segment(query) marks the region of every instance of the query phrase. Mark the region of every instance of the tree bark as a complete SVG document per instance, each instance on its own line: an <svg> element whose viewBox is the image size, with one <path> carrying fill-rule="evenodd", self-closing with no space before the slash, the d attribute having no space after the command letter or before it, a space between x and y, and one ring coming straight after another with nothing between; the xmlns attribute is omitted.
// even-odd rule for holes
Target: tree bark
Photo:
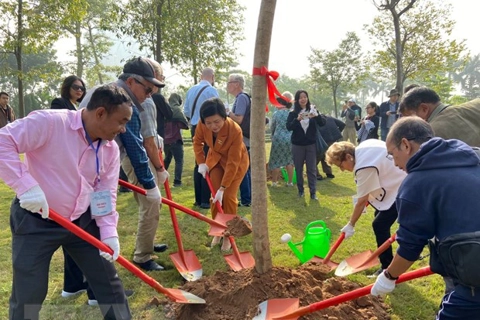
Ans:
<svg viewBox="0 0 480 320"><path fill-rule="evenodd" d="M24 100L23 77L23 67L22 56L23 36L24 32L23 31L23 0L18 0L18 9L17 24L18 40L16 44L15 50L15 54L17 65L17 69L18 75L17 73L18 87L18 97L19 117L22 118L25 116L25 104Z"/></svg>
<svg viewBox="0 0 480 320"><path fill-rule="evenodd" d="M100 84L103 84L103 79L101 71L99 67L100 63L99 57L98 56L97 49L93 36L93 30L90 24L88 24L88 29L89 41L92 48L92 51L94 56L95 64L97 72L98 79Z"/></svg>
<svg viewBox="0 0 480 320"><path fill-rule="evenodd" d="M266 173L265 134L265 115L266 93L266 80L265 76L257 75L253 75L252 95L251 118L250 137L256 137L250 140L251 145L252 197L252 215L253 237L253 244L255 263L255 268L258 273L262 274L268 271L272 268L272 262L269 244L268 222L266 188ZM268 67L270 46L276 4L276 0L262 0L258 21L254 58L253 64L254 68Z"/></svg>
<svg viewBox="0 0 480 320"><path fill-rule="evenodd" d="M77 63L76 74L78 77L83 78L83 50L81 40L81 36L82 34L80 21L75 21L75 32L74 34L76 42Z"/></svg>

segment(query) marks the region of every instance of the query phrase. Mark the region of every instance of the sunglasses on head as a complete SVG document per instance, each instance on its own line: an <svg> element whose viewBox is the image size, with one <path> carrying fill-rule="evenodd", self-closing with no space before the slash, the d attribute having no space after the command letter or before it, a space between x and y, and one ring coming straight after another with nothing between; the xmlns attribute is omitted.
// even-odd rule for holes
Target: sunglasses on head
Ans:
<svg viewBox="0 0 480 320"><path fill-rule="evenodd" d="M148 95L152 93L153 91L153 89L149 87L148 87L137 79L135 78L133 78L135 82L139 84L144 88L146 96L147 95Z"/></svg>
<svg viewBox="0 0 480 320"><path fill-rule="evenodd" d="M81 90L81 91L85 92L86 88L84 86L80 86L76 84L74 84L70 87L74 90L77 91Z"/></svg>

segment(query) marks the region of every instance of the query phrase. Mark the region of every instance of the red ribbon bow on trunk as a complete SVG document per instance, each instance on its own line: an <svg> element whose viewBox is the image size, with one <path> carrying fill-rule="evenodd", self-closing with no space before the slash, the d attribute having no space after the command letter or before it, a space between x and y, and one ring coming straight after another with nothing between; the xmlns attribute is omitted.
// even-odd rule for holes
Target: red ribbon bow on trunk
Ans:
<svg viewBox="0 0 480 320"><path fill-rule="evenodd" d="M283 96L278 90L275 85L274 81L279 77L279 73L275 71L270 71L264 66L260 68L253 68L253 76L257 75L264 76L266 77L267 85L267 89L270 103L278 107L282 107L283 105L278 102L275 97L275 95L276 95L286 101L289 101L289 99Z"/></svg>

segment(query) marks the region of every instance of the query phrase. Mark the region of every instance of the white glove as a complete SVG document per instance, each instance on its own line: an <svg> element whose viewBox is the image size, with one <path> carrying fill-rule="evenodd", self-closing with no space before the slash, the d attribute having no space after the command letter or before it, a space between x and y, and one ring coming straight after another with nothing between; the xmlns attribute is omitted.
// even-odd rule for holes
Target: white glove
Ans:
<svg viewBox="0 0 480 320"><path fill-rule="evenodd" d="M156 143L158 148L159 149L163 150L164 148L164 139L159 135L157 135L157 139Z"/></svg>
<svg viewBox="0 0 480 320"><path fill-rule="evenodd" d="M354 233L355 231L353 226L349 223L342 228L341 231L345 233L345 239L347 239L354 235Z"/></svg>
<svg viewBox="0 0 480 320"><path fill-rule="evenodd" d="M146 199L153 203L157 203L160 204L162 199L159 188L157 186L153 188L146 190Z"/></svg>
<svg viewBox="0 0 480 320"><path fill-rule="evenodd" d="M371 290L371 294L374 296L379 296L384 295L391 292L395 289L395 280L391 280L387 279L383 271L377 278Z"/></svg>
<svg viewBox="0 0 480 320"><path fill-rule="evenodd" d="M105 259L110 262L114 262L118 257L120 253L120 246L118 237L111 237L103 240L102 242L113 250L113 256L110 254L106 252L99 250L99 254Z"/></svg>
<svg viewBox="0 0 480 320"><path fill-rule="evenodd" d="M38 213L42 209L42 218L47 219L49 215L49 206L47 202L46 197L43 191L38 184L28 190L24 193L18 197L20 204L20 206L24 209L34 213Z"/></svg>
<svg viewBox="0 0 480 320"><path fill-rule="evenodd" d="M168 174L167 170L163 170L162 172L157 171L157 185L159 186L164 184L165 182L169 177L169 172Z"/></svg>
<svg viewBox="0 0 480 320"><path fill-rule="evenodd" d="M206 174L209 170L208 166L204 163L200 164L199 163L198 169L198 173L200 173L205 179Z"/></svg>
<svg viewBox="0 0 480 320"><path fill-rule="evenodd" d="M222 207L223 203L223 197L224 191L219 189L216 193L214 198L212 202L215 203L218 201Z"/></svg>

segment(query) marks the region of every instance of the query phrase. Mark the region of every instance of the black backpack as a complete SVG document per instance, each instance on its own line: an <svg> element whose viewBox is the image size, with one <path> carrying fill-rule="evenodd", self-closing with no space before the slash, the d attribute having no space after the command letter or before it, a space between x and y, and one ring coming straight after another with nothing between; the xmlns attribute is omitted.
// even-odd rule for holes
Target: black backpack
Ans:
<svg viewBox="0 0 480 320"><path fill-rule="evenodd" d="M251 108L251 96L244 92L241 93L245 94L249 99L249 104L245 114L244 114L242 122L240 125L240 128L241 126L243 136L247 138L250 138L250 128Z"/></svg>

